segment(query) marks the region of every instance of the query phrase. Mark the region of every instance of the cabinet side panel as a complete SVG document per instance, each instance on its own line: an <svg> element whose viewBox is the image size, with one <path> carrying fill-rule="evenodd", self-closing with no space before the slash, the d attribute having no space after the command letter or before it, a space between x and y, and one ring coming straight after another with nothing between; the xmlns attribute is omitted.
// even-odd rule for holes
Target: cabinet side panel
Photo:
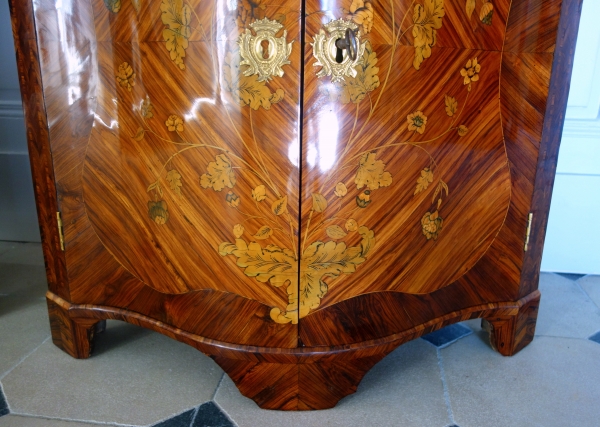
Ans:
<svg viewBox="0 0 600 427"><path fill-rule="evenodd" d="M60 248L60 241L56 213L58 211L54 178L54 171L50 148L47 119L42 88L42 81L32 2L28 1L9 1L23 104L27 130L27 137L33 182L47 275L49 289L61 297L68 298L68 289L64 255Z"/></svg>
<svg viewBox="0 0 600 427"><path fill-rule="evenodd" d="M575 48L581 13L582 0L573 0L565 2L561 13L554 58L547 105L544 118L544 124L537 165L533 198L531 203L533 216L529 249L525 255L519 295L525 295L537 288L552 191L554 183L559 147L561 140L570 86L567 82L571 80Z"/></svg>

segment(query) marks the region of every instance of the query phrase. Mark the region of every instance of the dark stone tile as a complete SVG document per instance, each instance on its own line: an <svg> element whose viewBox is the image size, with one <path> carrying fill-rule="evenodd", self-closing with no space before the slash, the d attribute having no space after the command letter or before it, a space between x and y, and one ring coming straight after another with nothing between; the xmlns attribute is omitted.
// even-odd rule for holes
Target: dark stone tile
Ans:
<svg viewBox="0 0 600 427"><path fill-rule="evenodd" d="M200 406L195 419L191 427L236 427L214 402L210 401Z"/></svg>
<svg viewBox="0 0 600 427"><path fill-rule="evenodd" d="M573 281L576 281L582 277L586 276L584 275L586 274L578 274L560 273L555 273L563 277Z"/></svg>
<svg viewBox="0 0 600 427"><path fill-rule="evenodd" d="M600 331L598 331L598 332L591 336L589 339L595 342L600 344Z"/></svg>
<svg viewBox="0 0 600 427"><path fill-rule="evenodd" d="M8 404L4 395L2 391L2 389L0 389L0 417L5 415L9 414Z"/></svg>
<svg viewBox="0 0 600 427"><path fill-rule="evenodd" d="M190 410L175 416L174 417L154 425L153 427L190 427L193 417L195 409Z"/></svg>
<svg viewBox="0 0 600 427"><path fill-rule="evenodd" d="M425 340L437 347L442 348L447 346L461 338L468 335L472 333L471 329L467 328L461 324L453 324L439 330L426 335L421 338Z"/></svg>

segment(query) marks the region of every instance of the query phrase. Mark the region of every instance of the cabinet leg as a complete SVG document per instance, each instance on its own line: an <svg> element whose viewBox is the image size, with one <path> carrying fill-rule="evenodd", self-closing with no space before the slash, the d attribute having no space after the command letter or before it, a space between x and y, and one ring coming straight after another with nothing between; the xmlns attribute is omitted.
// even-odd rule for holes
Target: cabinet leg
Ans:
<svg viewBox="0 0 600 427"><path fill-rule="evenodd" d="M263 409L286 410L311 410L326 409L334 407L340 399L355 392L365 373L386 355L389 351L364 358L345 360L330 360L311 363L271 363L230 359L217 356L213 358L224 370L235 383L237 387L243 395L253 400Z"/></svg>
<svg viewBox="0 0 600 427"><path fill-rule="evenodd" d="M47 299L52 339L55 345L70 355L75 358L82 359L88 358L92 352L95 333L104 331L105 321L97 319L85 318L70 318L68 311L49 299Z"/></svg>
<svg viewBox="0 0 600 427"><path fill-rule="evenodd" d="M491 317L482 319L482 328L489 332L491 346L502 355L507 356L512 356L521 350L531 342L534 336L537 318L540 299L540 291L536 291L519 301L519 309L516 315L509 316Z"/></svg>

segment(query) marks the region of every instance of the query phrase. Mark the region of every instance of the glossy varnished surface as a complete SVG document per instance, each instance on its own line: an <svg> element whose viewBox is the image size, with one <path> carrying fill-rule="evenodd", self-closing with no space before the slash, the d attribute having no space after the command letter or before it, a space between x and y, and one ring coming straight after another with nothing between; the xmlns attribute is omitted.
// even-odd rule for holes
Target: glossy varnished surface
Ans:
<svg viewBox="0 0 600 427"><path fill-rule="evenodd" d="M354 389L366 371L397 345L453 322L481 316L488 321L493 345L503 354L512 355L532 340L539 297L537 279L581 1L541 0L454 1L428 0L306 2L305 17L296 2L242 2L158 0L36 0L11 5L37 200L49 281L49 307L54 343L75 357L89 357L96 321L113 318L139 324L185 342L213 356L243 392L264 407L294 410L327 408ZM315 75L323 68L312 53L325 24L338 17L360 30L361 61L343 83ZM250 67L239 62L250 57L238 51L237 37L265 17L274 22L273 40L285 38L278 46L291 46L289 60L266 82L240 74ZM62 212L67 251L61 253L54 212ZM529 212L534 213L530 249L523 250Z"/></svg>
<svg viewBox="0 0 600 427"><path fill-rule="evenodd" d="M293 64L284 65L285 74L267 83L240 75L238 35L244 27L238 24L224 2L171 3L156 1L146 3L135 19L136 11L126 3L118 13L109 12L103 2L94 2L98 55L98 95L94 126L87 150L83 175L86 212L99 238L119 263L149 286L163 293L178 294L201 289L212 289L232 293L273 306L287 306L286 289L250 281L223 256L222 243L263 239L268 236L272 244L294 248L298 200L298 170L294 163L297 149L299 80L299 56L297 44L292 46ZM283 16L290 41L299 39L298 12L285 5L268 11ZM185 55L170 61L169 44L163 37L172 33ZM177 21L185 18L186 11L191 14L185 31ZM178 32L191 31L189 41L183 37L178 41ZM280 203L276 216L271 205Z"/></svg>
<svg viewBox="0 0 600 427"><path fill-rule="evenodd" d="M271 285L248 279L220 246L239 237L248 243L268 236L270 242L293 249L298 217L298 175L299 13L283 5L258 12L251 20L242 10L229 11L222 3L183 4L157 1L145 3L138 13L128 1L115 13L100 2L72 2L69 7L53 10L50 4L37 6L40 38L47 39L43 64L51 127L57 183L65 228L71 300L128 307L203 334L215 329L215 319L237 326L234 335L227 334L229 341L280 346L297 345L295 326L274 324L270 311L275 307L286 308L289 298L284 282ZM291 45L290 64L283 64L284 77L276 76L266 84L240 75L237 36L256 19L266 16L284 21L287 40ZM172 59L165 40L170 24L163 9L176 15L190 9L190 38L184 56ZM65 51L65 42L74 42L78 49ZM184 303L173 294L187 294ZM109 288L94 285L109 282Z"/></svg>
<svg viewBox="0 0 600 427"><path fill-rule="evenodd" d="M489 301L513 300L536 289L530 286L524 292L520 283L536 281L531 272L522 276L525 237L528 212L545 218L547 210L536 211L532 203L539 145L541 140L555 46L549 40L555 40L561 2L513 2L505 7L495 1L491 28L476 21L473 13L472 39L470 27L457 23L457 15L466 20L462 3L445 1L443 18L431 56L423 61L418 70L409 60L414 57L415 48L399 45L396 55L401 56L404 48L405 75L398 78L400 93L414 91L415 107L407 106L405 111L411 114L411 108L425 113L428 118L423 135L427 135L442 120L450 121L444 111L446 90L430 92L425 84L417 84L423 90L414 90L413 82L428 79L422 73L428 69L432 85L438 83L435 76L449 75L441 80L447 84L454 78L464 83L457 70L453 75L446 67L451 56L431 67L436 58L459 53L462 49L449 49L461 44L472 49L462 51L466 58L477 56L481 67L479 80L472 83L469 102L476 101L472 109L467 107L461 114L469 133L462 137L450 134L421 146L442 159L463 151L465 162L452 161L435 176L425 193L435 193L436 179L449 179L449 193L438 210L443 222L436 239L427 239L421 217L437 208L434 197L419 199L413 193L420 177L419 168L409 161L402 162L395 156L381 158L392 176L391 183L372 192L370 204L365 208L344 208L382 227L379 233L374 228L376 243L364 262L351 275L332 281L318 311L307 316L301 324L301 340L308 345L330 342L347 343L384 336L415 324L434 313ZM406 116L399 114L391 106L380 113L387 118L370 125L373 144L366 147L376 153L382 145L398 142L429 140L417 133L410 135ZM310 186L303 194L303 225L309 222L311 203L307 196L327 177L309 166L304 169L303 184ZM412 207L416 210L402 228L396 228L390 217ZM385 80L381 79L380 83L365 100L367 118L371 102L375 103ZM475 130L478 123L487 126L497 138L480 138ZM359 194L355 173L349 172L344 176L348 188ZM328 114L325 104L319 102L316 94L314 106L317 114ZM494 75L499 85L485 87L485 72ZM345 105L344 121L352 123L352 109ZM490 68L486 68L486 58L499 58ZM390 105L397 103L398 95L388 95ZM392 216L386 208L391 203L396 204ZM395 188L398 182L405 182L403 192ZM499 198L503 188L508 194L508 198ZM437 116L427 114L426 109L437 111ZM410 181L404 173L413 168ZM380 210L379 214L365 212L374 208ZM498 21L502 22L499 32L494 31ZM305 126L310 122L312 115L306 115ZM382 139L381 132L387 127L389 131ZM412 145L403 150L419 151ZM378 60L379 76L384 68ZM405 18L411 26L413 16ZM395 171L389 167L398 161ZM457 222L462 224L457 230L453 227ZM388 133L397 139L389 141ZM349 166L357 171L359 164ZM393 196L398 192L405 198ZM386 291L379 296L373 292Z"/></svg>
<svg viewBox="0 0 600 427"><path fill-rule="evenodd" d="M79 358L89 357L93 344L94 333L103 319L117 319L155 330L194 347L210 355L229 375L244 395L254 400L262 409L305 410L324 409L332 407L343 397L354 392L365 373L377 362L399 345L456 322L480 317L489 320L491 341L502 355L511 356L531 341L534 333L540 294L536 291L519 301L480 305L445 315L381 339L365 341L355 345L308 347L285 349L268 347L242 346L205 338L179 329L131 311L99 306L70 304L48 291L47 297L54 343L72 356Z"/></svg>
<svg viewBox="0 0 600 427"><path fill-rule="evenodd" d="M455 1L337 3L324 9L319 2L306 3L303 85L300 81L300 16L292 5L239 6L234 10L218 2L165 2L74 2L71 15L39 6L40 35L48 39L45 64L51 121L56 123L54 145L57 182L66 207L64 211L72 300L107 304L90 285L89 268L82 268L82 257L102 258L113 284L122 282L127 306L138 304L136 294L158 292L156 304L169 306L165 294L190 294L190 300L206 301L194 292L208 289L252 300L266 322L293 323L313 312L363 294L386 291L426 296L473 274L498 245L506 244L503 256L515 254L501 286L489 296L475 290L471 303L514 298L519 281L522 239L532 190L515 184L533 168L512 163L535 161L535 150L524 155L510 145L515 132L529 132L533 141L539 140L540 117L520 124L529 111L504 108L515 103L502 81L516 78L521 92L538 91L542 110L549 77L552 53L504 52L505 46L512 49L539 48L528 35L523 48L511 39L532 30L528 14L511 23L508 1L479 5L471 12ZM245 75L237 40L253 21L266 17L281 22L286 42L291 42L291 64L282 64L283 75L266 82ZM313 55L313 44L327 22L340 18L358 27L362 55L357 75L336 83L329 77L316 77L321 65ZM54 58L61 58L80 86L68 85L57 77L65 71ZM510 67L535 69L537 80L524 80L524 69L513 76ZM71 37L77 49L67 55L60 40ZM300 109L304 117L302 144L299 132ZM561 4L550 2L541 15ZM531 185L534 176L525 176L524 186ZM300 151L304 175L299 178Z"/></svg>
<svg viewBox="0 0 600 427"><path fill-rule="evenodd" d="M328 285L322 294L321 308L367 292L391 290L414 294L426 294L448 285L473 267L492 243L504 221L510 200L510 176L502 132L501 114L498 100L503 39L508 2L495 2L491 25L486 25L474 14L469 19L461 1L368 2L362 11L344 14L341 9L353 9L351 2L336 2L323 12L319 2L307 2L307 35L315 34L323 23L333 18L348 17L360 24L361 42L366 41L366 49L357 76L336 84L327 77L317 78L310 46L306 45L303 162L302 248L307 251L321 242L332 247L330 258L337 263L336 252L344 253L353 265L337 277L325 268L320 279ZM353 260L350 254L362 235L369 235L369 249L362 246ZM314 197L325 198L327 207L322 211L314 202ZM430 56L421 54L424 42L431 51Z"/></svg>

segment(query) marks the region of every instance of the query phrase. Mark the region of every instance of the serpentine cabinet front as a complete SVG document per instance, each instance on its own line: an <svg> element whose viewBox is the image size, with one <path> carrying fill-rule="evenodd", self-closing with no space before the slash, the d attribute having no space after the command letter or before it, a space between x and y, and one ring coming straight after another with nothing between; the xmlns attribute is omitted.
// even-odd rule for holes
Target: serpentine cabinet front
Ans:
<svg viewBox="0 0 600 427"><path fill-rule="evenodd" d="M553 134L560 136L580 3L553 0L168 0L35 0L11 5L29 131L31 156L49 277L48 299L54 343L76 357L88 357L98 322L111 317L152 328L210 354L234 380L242 392L264 408L311 409L330 407L355 388L366 371L399 344L453 322L478 317L487 319L494 347L509 356L532 341L539 298L537 278L553 170L539 170L559 148ZM546 105L550 90L553 94L555 113Z"/></svg>

